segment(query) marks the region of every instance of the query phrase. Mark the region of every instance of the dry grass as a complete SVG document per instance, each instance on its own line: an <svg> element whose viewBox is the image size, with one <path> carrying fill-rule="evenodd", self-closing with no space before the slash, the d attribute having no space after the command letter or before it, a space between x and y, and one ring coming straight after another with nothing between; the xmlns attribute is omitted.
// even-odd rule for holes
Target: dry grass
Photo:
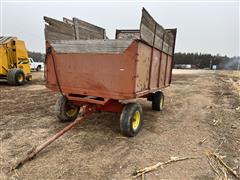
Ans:
<svg viewBox="0 0 240 180"><path fill-rule="evenodd" d="M236 91L240 98L240 71L220 71L220 75L221 74L227 77L229 82L231 83L234 90L235 91Z"/></svg>

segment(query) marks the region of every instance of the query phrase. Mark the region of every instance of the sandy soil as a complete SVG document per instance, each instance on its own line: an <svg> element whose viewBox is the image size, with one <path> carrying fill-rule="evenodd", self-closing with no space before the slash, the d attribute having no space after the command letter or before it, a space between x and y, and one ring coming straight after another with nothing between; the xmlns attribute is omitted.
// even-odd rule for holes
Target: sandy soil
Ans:
<svg viewBox="0 0 240 180"><path fill-rule="evenodd" d="M198 158L169 164L147 174L145 179L213 179L217 177L210 165L206 156L206 152L212 152L216 150L220 155L224 156L223 161L238 173L238 158L240 161L240 107L240 100L237 91L229 80L230 72L199 70L175 70L171 87L165 89L165 109L161 112L152 112L150 102L141 99L138 101L142 104L145 118L143 129L135 138L123 138L119 131L119 115L110 113L95 113L82 124L66 134L43 151L34 159L15 171L11 171L11 166L33 146L45 141L49 137L53 135L67 125L67 123L59 123L54 114L54 105L58 95L48 90L44 86L42 73L33 73L33 81L21 87L13 87L1 82L0 87L0 110L1 114L0 125L0 137L1 141L0 162L1 171L0 179L127 179L131 179L135 170L167 160L171 157L198 157ZM232 77L233 81L237 82L238 78ZM229 173L228 177L234 179ZM206 139L203 143L198 143Z"/></svg>

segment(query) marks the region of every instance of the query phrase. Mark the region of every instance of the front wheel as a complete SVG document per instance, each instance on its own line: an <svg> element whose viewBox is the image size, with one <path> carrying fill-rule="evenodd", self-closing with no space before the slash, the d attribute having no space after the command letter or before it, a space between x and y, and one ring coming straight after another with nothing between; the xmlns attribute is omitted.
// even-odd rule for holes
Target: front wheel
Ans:
<svg viewBox="0 0 240 180"><path fill-rule="evenodd" d="M9 85L20 85L24 84L25 80L25 75L23 70L18 68L13 68L15 69L10 69L8 72L7 76L7 80Z"/></svg>
<svg viewBox="0 0 240 180"><path fill-rule="evenodd" d="M132 137L136 135L140 130L142 126L143 120L142 108L141 108L140 104L136 103L128 103L123 109L123 110L120 117L120 127L121 133L125 136Z"/></svg>
<svg viewBox="0 0 240 180"><path fill-rule="evenodd" d="M28 81L32 81L32 75L31 74L27 76L26 77L27 82Z"/></svg>
<svg viewBox="0 0 240 180"><path fill-rule="evenodd" d="M56 112L56 114L59 120L63 122L70 121L74 121L77 117L79 113L80 107L79 107L75 105L70 101L68 100L66 96L60 96L57 101L56 104L55 108Z"/></svg>

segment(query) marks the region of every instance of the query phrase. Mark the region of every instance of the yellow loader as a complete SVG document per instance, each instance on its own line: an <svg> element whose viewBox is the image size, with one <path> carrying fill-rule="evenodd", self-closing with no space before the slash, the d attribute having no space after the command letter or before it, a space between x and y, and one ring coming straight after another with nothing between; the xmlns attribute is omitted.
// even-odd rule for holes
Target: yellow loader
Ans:
<svg viewBox="0 0 240 180"><path fill-rule="evenodd" d="M24 41L18 40L17 38L13 37L5 37L1 36L0 39L0 78L3 79L7 79L9 85L20 85L24 84L26 80L31 82L32 78L32 77L30 69L30 63L26 47Z"/></svg>

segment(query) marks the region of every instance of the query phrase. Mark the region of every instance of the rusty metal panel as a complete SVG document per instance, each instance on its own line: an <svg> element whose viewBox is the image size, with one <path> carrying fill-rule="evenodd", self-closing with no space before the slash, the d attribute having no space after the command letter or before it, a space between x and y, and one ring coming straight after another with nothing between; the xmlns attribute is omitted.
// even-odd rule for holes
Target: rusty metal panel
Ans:
<svg viewBox="0 0 240 180"><path fill-rule="evenodd" d="M90 53L57 53L53 48L52 50L53 60L51 55L48 55L47 60L47 69L45 73L47 73L47 87L53 90L57 90L58 86L55 73L54 66L53 62L55 62L56 72L59 82L61 90L66 94L87 95L100 97L114 99L127 99L135 97L134 91L135 85L135 61L137 50L137 42L133 42L124 53L118 54Z"/></svg>
<svg viewBox="0 0 240 180"><path fill-rule="evenodd" d="M165 86L168 86L170 83L171 74L172 64L172 57L169 55L168 54L167 61L166 75L165 82Z"/></svg>
<svg viewBox="0 0 240 180"><path fill-rule="evenodd" d="M139 42L138 47L138 54L136 68L136 87L135 91L137 92L146 90L148 89L149 79L150 64L151 54L152 48L149 46L143 43Z"/></svg>
<svg viewBox="0 0 240 180"><path fill-rule="evenodd" d="M164 87L165 78L166 68L167 56L168 55L162 52L161 66L160 71L159 85L160 87Z"/></svg>
<svg viewBox="0 0 240 180"><path fill-rule="evenodd" d="M158 76L159 72L158 74L160 62L160 51L156 49L153 49L152 61L151 76L150 85L150 89L156 89L158 86L158 78L159 80Z"/></svg>

